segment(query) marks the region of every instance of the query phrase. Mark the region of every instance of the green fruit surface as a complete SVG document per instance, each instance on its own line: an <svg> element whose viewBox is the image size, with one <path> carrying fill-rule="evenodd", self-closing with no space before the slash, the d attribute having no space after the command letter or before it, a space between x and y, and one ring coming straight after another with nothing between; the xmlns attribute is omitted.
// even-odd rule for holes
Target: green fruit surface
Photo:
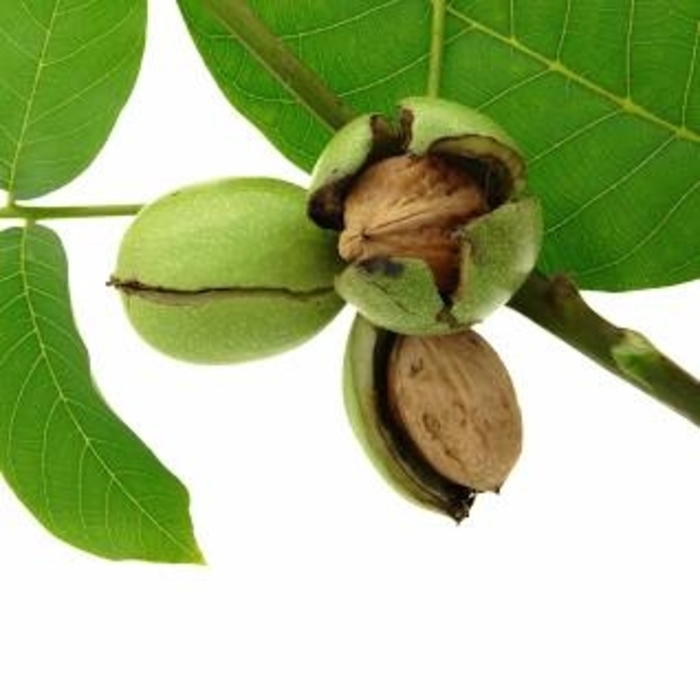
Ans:
<svg viewBox="0 0 700 700"><path fill-rule="evenodd" d="M157 349L176 358L199 363L226 363L260 358L290 349L314 335L336 315L343 303L334 290L333 278L342 266L336 251L336 236L313 225L305 215L305 191L293 184L266 178L234 178L187 187L162 198L145 208L133 222L122 242L112 283L120 289L128 316L139 334Z"/></svg>

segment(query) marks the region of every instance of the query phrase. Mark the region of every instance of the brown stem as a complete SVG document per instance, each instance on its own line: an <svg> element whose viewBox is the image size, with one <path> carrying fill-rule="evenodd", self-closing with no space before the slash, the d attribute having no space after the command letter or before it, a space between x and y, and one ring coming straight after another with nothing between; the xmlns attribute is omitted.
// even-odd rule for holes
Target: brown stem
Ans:
<svg viewBox="0 0 700 700"><path fill-rule="evenodd" d="M670 407L696 424L700 426L700 382L654 347L645 337L634 331L615 326L592 310L585 302L573 283L562 275L549 278L534 272L510 301L509 305L613 373Z"/></svg>
<svg viewBox="0 0 700 700"><path fill-rule="evenodd" d="M299 100L300 104L311 111L317 119L331 131L337 130L354 116L352 110L305 64L252 12L247 3L240 0L203 0L205 4L236 39L291 93Z"/></svg>

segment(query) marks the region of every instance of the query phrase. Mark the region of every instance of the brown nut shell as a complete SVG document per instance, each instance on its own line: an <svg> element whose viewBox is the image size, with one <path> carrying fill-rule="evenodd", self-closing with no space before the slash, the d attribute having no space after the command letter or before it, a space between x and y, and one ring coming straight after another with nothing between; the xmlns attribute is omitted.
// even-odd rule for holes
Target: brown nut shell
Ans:
<svg viewBox="0 0 700 700"><path fill-rule="evenodd" d="M446 336L397 336L388 362L387 399L393 420L403 428L412 443L432 468L451 481L478 491L498 491L519 457L522 443L521 417L514 389L506 369L495 351L473 330Z"/></svg>

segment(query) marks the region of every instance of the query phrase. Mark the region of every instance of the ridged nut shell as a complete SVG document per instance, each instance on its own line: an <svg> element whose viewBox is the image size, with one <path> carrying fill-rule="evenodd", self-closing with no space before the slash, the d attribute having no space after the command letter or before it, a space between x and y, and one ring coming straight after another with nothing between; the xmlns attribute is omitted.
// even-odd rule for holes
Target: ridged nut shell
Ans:
<svg viewBox="0 0 700 700"><path fill-rule="evenodd" d="M394 421L404 429L409 438L430 465L449 480L478 491L498 491L518 459L522 442L521 418L513 386L505 367L496 353L473 329L461 333L444 336L399 336L394 343L388 365L387 398Z"/></svg>

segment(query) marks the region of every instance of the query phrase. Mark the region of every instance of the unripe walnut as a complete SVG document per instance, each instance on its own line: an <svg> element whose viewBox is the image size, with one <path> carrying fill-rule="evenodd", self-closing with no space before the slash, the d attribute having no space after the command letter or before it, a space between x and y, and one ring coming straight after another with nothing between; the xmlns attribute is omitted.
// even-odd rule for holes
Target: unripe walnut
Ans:
<svg viewBox="0 0 700 700"><path fill-rule="evenodd" d="M129 319L142 337L154 347L175 358L202 363L227 363L259 358L286 350L308 339L328 323L344 304L334 290L333 280L342 263L335 249L335 237L314 225L305 215L305 191L293 184L266 178L233 178L188 187L159 199L141 212L124 237L111 283L120 290Z"/></svg>

